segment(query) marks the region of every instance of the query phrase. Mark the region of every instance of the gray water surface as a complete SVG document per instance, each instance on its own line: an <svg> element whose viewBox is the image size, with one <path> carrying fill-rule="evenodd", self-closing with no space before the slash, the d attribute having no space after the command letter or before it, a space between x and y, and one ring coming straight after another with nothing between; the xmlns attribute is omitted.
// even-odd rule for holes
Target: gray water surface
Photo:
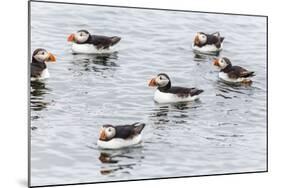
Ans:
<svg viewBox="0 0 281 188"><path fill-rule="evenodd" d="M31 52L37 48L44 48L56 55L57 63L48 65L51 77L44 81L31 83L31 185L63 184L89 182L200 175L257 171L266 171L266 19L262 17L255 17L168 11L145 10L103 7L55 4L31 2ZM228 57L236 64L256 72L252 86L231 86L218 81L218 71L211 63L213 57L196 55L191 51L191 44L194 34L200 30L209 33L220 31L225 38L224 49L220 55ZM99 150L96 144L99 128L106 123L115 125L138 122L147 123L143 133L143 144L139 147L116 150ZM146 81L161 72L165 72L171 77L172 85L191 87L197 87L204 90L199 101L185 104L156 104L153 100L154 89L149 88ZM71 46L67 41L67 35L81 29L86 29L93 34L122 37L116 53L105 55L72 55Z"/></svg>

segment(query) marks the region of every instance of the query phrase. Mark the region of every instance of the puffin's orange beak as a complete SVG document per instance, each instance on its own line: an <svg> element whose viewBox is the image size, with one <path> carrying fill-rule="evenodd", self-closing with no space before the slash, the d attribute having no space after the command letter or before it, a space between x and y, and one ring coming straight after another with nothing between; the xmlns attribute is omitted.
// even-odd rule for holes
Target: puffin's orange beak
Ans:
<svg viewBox="0 0 281 188"><path fill-rule="evenodd" d="M219 61L220 60L216 59L213 61L213 65L219 67L220 67Z"/></svg>
<svg viewBox="0 0 281 188"><path fill-rule="evenodd" d="M197 33L194 39L194 44L199 45L200 43L199 37Z"/></svg>
<svg viewBox="0 0 281 188"><path fill-rule="evenodd" d="M72 34L68 36L67 41L69 42L73 42L75 38L75 36L76 35Z"/></svg>
<svg viewBox="0 0 281 188"><path fill-rule="evenodd" d="M53 64L56 60L56 57L51 53L48 53L48 61L53 62Z"/></svg>
<svg viewBox="0 0 281 188"><path fill-rule="evenodd" d="M156 79L154 78L150 80L148 85L149 87L153 87L157 86Z"/></svg>
<svg viewBox="0 0 281 188"><path fill-rule="evenodd" d="M107 136L106 136L104 128L101 128L100 132L99 139L100 140L104 141L107 140Z"/></svg>

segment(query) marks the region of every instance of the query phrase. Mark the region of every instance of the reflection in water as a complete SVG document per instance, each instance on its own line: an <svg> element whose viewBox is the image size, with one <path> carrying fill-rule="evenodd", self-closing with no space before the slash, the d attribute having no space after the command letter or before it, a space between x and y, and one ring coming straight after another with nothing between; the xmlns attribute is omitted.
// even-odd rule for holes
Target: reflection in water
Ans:
<svg viewBox="0 0 281 188"><path fill-rule="evenodd" d="M155 125L156 124L165 124L169 122L168 114L169 110L169 106L167 105L163 105L165 106L160 106L157 108L155 108L152 110L153 112L150 116L152 119Z"/></svg>
<svg viewBox="0 0 281 188"><path fill-rule="evenodd" d="M185 110L199 107L196 105L201 103L200 100L196 100L198 101L187 102L183 102L171 104L169 105L175 109L181 110Z"/></svg>
<svg viewBox="0 0 281 188"><path fill-rule="evenodd" d="M205 54L197 52L194 52L194 61L210 60L212 60L220 55L220 52L218 52L211 54Z"/></svg>
<svg viewBox="0 0 281 188"><path fill-rule="evenodd" d="M109 153L101 152L99 159L102 163L118 163L118 161L113 159L113 158Z"/></svg>
<svg viewBox="0 0 281 188"><path fill-rule="evenodd" d="M172 122L176 124L179 123L185 123L185 120L182 119L188 118L188 117L187 113L189 109L195 109L199 107L201 103L198 99L198 101L188 102L184 102L168 104L161 105L159 104L151 111L153 111L150 117L154 123L155 124L166 124L171 121L170 120L169 117L173 120ZM178 121L179 117L181 120L182 121ZM170 117L169 115L170 112Z"/></svg>
<svg viewBox="0 0 281 188"><path fill-rule="evenodd" d="M44 101L44 95L50 92L51 90L46 87L44 82L42 81L36 80L38 81L31 81L31 89L30 102L30 106L32 111L40 111L46 108L49 104L49 103ZM32 121L36 120L40 118L39 116L32 113L31 115L31 119ZM35 130L38 128L35 126L31 126L31 130Z"/></svg>
<svg viewBox="0 0 281 188"><path fill-rule="evenodd" d="M226 99L236 98L239 94L246 95L252 95L252 92L253 88L248 84L235 84L227 83L221 80L218 80L216 83L216 90L221 93L216 93L216 96L218 96L222 97Z"/></svg>
<svg viewBox="0 0 281 188"><path fill-rule="evenodd" d="M217 93L216 96L219 96L224 98L225 99L232 99L232 97L226 96L220 93Z"/></svg>
<svg viewBox="0 0 281 188"><path fill-rule="evenodd" d="M44 96L45 94L50 92L51 90L45 86L45 83L40 81L31 81L31 100L30 98L31 105L31 109L35 111L40 111L47 107L47 106L49 103L48 102L44 102Z"/></svg>
<svg viewBox="0 0 281 188"><path fill-rule="evenodd" d="M241 86L244 87L250 87L252 84L252 82L239 82L233 83L235 82L230 82L220 79L219 78L219 82L224 83L226 85L227 85L238 88Z"/></svg>
<svg viewBox="0 0 281 188"><path fill-rule="evenodd" d="M118 57L118 52L113 52L115 53L103 54L77 54L73 55L73 61L72 63L79 66L83 71L87 71L88 72L93 71L98 73L102 73L106 71L116 70L114 69L119 66L115 63L117 61Z"/></svg>
<svg viewBox="0 0 281 188"><path fill-rule="evenodd" d="M136 164L139 164L144 157L142 153L142 147L138 146L134 147L128 148L126 148L118 150L101 150L101 152L99 158L100 162L102 163L101 167L100 172L103 175L107 175L112 174L117 171L121 171L122 173L126 173L130 174L129 170L133 169Z"/></svg>

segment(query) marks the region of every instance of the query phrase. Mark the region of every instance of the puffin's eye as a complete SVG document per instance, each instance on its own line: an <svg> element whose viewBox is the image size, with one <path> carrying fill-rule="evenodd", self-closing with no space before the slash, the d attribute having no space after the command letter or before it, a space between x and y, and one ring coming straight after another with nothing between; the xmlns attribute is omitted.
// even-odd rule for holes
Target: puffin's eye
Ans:
<svg viewBox="0 0 281 188"><path fill-rule="evenodd" d="M81 32L80 34L81 38L83 35Z"/></svg>
<svg viewBox="0 0 281 188"><path fill-rule="evenodd" d="M108 131L111 132L111 129L109 127Z"/></svg>

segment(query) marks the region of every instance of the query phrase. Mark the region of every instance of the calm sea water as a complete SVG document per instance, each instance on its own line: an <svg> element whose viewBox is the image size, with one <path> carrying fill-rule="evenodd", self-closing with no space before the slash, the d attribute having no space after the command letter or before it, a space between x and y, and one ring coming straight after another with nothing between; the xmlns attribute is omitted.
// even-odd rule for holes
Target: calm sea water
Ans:
<svg viewBox="0 0 281 188"><path fill-rule="evenodd" d="M48 65L51 77L45 81L31 83L31 185L57 184L166 177L256 171L266 170L266 28L266 18L183 12L144 10L117 8L38 3L34 2L31 6L31 49L44 48L56 55L57 63ZM220 31L225 38L224 49L220 55L229 57L234 64L238 64L256 72L252 86L230 86L218 81L218 70L211 65L212 57L195 55L191 49L192 38L197 31L211 32ZM143 132L143 142L141 147L111 151L98 149L96 143L100 126L107 123L116 125L137 122L143 122L147 124ZM194 86L206 90L201 96L201 100L193 103L162 105L153 102L154 89L148 88L147 80L161 72L166 72L171 78L173 85L190 87ZM116 35L122 37L116 53L108 55L72 55L71 46L66 40L68 35L80 29L86 29L92 33L111 36Z"/></svg>

